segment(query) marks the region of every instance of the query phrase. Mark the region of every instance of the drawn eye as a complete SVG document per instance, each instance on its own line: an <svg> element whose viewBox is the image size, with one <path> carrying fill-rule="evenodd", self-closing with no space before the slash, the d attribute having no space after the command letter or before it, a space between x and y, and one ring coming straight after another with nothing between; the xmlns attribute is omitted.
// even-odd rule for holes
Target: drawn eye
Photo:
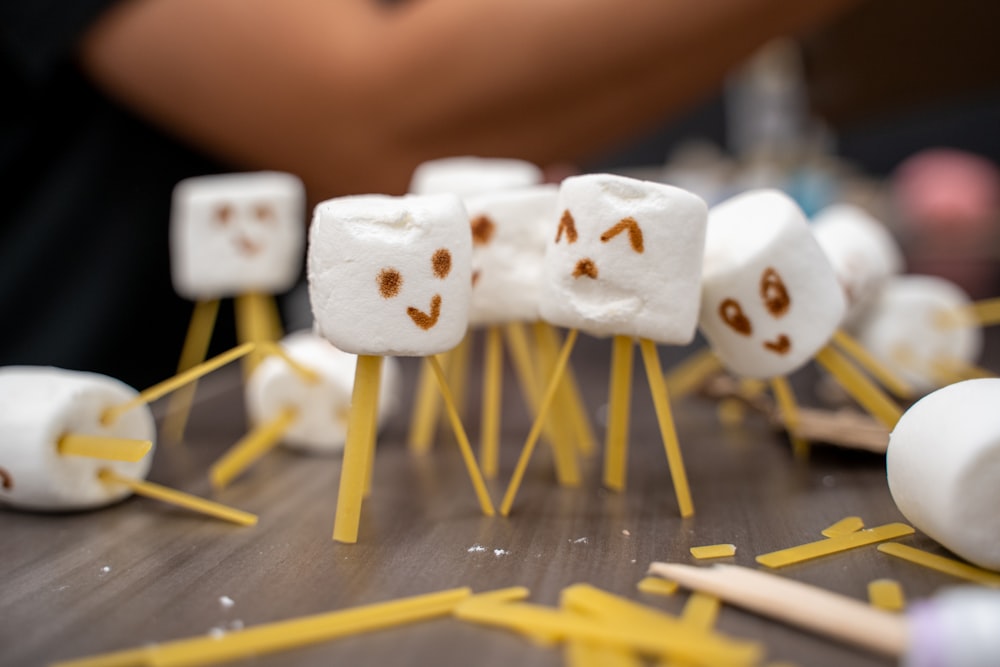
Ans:
<svg viewBox="0 0 1000 667"><path fill-rule="evenodd" d="M432 257L432 269L434 273L438 278L443 279L447 277L451 269L452 260L450 252L446 249L442 248L435 251Z"/></svg>
<svg viewBox="0 0 1000 667"><path fill-rule="evenodd" d="M214 212L214 220L220 225L225 226L232 220L233 214L233 210L231 206L227 204L224 204L217 207Z"/></svg>
<svg viewBox="0 0 1000 667"><path fill-rule="evenodd" d="M567 242L571 244L577 241L578 235L575 225L575 220L567 208L564 212L560 220L555 241L557 243L559 243L565 231Z"/></svg>
<svg viewBox="0 0 1000 667"><path fill-rule="evenodd" d="M628 232L629 241L631 246L634 251L641 254L644 250L643 235L638 223L633 217L626 217L610 228L601 235L600 240L606 243L624 231Z"/></svg>
<svg viewBox="0 0 1000 667"><path fill-rule="evenodd" d="M0 468L0 488L8 491L13 489L14 485L13 478L9 472L2 468Z"/></svg>
<svg viewBox="0 0 1000 667"><path fill-rule="evenodd" d="M761 296L768 311L775 317L781 317L787 312L790 306L790 298L783 282L777 272L772 268L767 268L762 275L760 289Z"/></svg>
<svg viewBox="0 0 1000 667"><path fill-rule="evenodd" d="M276 214L272 207L266 204L259 204L254 207L254 215L256 219L262 222L274 222L276 219Z"/></svg>
<svg viewBox="0 0 1000 667"><path fill-rule="evenodd" d="M381 270L377 277L377 282L379 286L379 290L382 297L387 299L397 296L402 286L403 280L399 271L392 268L387 268Z"/></svg>
<svg viewBox="0 0 1000 667"><path fill-rule="evenodd" d="M474 245L484 245L489 243L495 231L495 224L487 215L479 215L471 221L471 226L472 240Z"/></svg>
<svg viewBox="0 0 1000 667"><path fill-rule="evenodd" d="M739 303L735 299L727 298L719 306L719 315L726 324L740 335L749 336L752 332L752 326L750 320L745 316Z"/></svg>

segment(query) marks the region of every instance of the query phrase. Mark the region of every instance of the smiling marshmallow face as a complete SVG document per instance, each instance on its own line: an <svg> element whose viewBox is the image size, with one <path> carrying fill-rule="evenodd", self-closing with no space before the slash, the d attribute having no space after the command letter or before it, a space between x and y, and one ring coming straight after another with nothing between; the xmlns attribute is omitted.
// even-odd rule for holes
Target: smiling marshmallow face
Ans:
<svg viewBox="0 0 1000 667"><path fill-rule="evenodd" d="M809 228L802 212L790 198L775 190L754 190L735 197L710 209L703 271L700 327L721 361L734 374L744 377L766 379L788 374L806 363L828 342L842 321L846 308L844 296L833 269Z"/></svg>
<svg viewBox="0 0 1000 667"><path fill-rule="evenodd" d="M293 175L277 172L259 172L190 178L180 182L174 189L171 226L171 249L173 282L177 293L192 300L206 300L255 292L273 294L289 290L298 278L303 262L305 193L302 183Z"/></svg>
<svg viewBox="0 0 1000 667"><path fill-rule="evenodd" d="M578 329L596 336L630 335L668 344L684 344L692 339L697 321L701 267L707 208L701 199L679 188L610 174L591 174L565 179L560 186L557 215L550 228L544 263L541 302L541 317L556 325Z"/></svg>
<svg viewBox="0 0 1000 667"><path fill-rule="evenodd" d="M340 349L355 354L390 356L427 356L453 349L463 338L467 329L471 288L471 236L468 214L456 195L412 195L401 197L366 195L330 199L316 206L310 232L308 259L309 294L317 331Z"/></svg>

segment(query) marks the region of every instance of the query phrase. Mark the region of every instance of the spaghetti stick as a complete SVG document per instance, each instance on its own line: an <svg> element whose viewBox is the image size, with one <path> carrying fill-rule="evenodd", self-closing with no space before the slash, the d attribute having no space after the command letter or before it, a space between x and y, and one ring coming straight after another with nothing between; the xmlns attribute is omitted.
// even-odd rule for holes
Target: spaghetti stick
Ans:
<svg viewBox="0 0 1000 667"><path fill-rule="evenodd" d="M614 336L612 344L612 349L608 409L608 417L605 446L604 485L612 490L619 491L625 489L628 448L628 441L632 380L634 343L630 336Z"/></svg>
<svg viewBox="0 0 1000 667"><path fill-rule="evenodd" d="M996 377L996 373L965 362L960 359L948 357L944 357L934 360L931 364L931 374L936 378L945 377L950 379L941 383L942 385L963 380L981 378L991 378Z"/></svg>
<svg viewBox="0 0 1000 667"><path fill-rule="evenodd" d="M941 317L937 323L941 328L963 326L976 326L985 327L1000 324L1000 298L993 298L975 302L966 308L962 309L949 318Z"/></svg>
<svg viewBox="0 0 1000 667"><path fill-rule="evenodd" d="M217 317L219 302L218 298L212 300L196 302L194 307L177 369L178 374L202 362L206 357ZM171 398L163 427L164 437L173 442L180 442L183 437L196 389L197 383L193 383L174 394Z"/></svg>
<svg viewBox="0 0 1000 667"><path fill-rule="evenodd" d="M878 359L859 342L843 330L837 330L834 334L832 339L835 346L852 359L898 398L906 399L914 396L914 389L892 370Z"/></svg>
<svg viewBox="0 0 1000 667"><path fill-rule="evenodd" d="M418 454L426 454L431 448L437 425L440 407L440 395L435 389L436 381L428 359L424 358L421 363L407 440L412 451Z"/></svg>
<svg viewBox="0 0 1000 667"><path fill-rule="evenodd" d="M466 413L466 400L468 393L466 389L468 382L470 353L472 346L472 332L467 332L460 343L454 348L445 354L449 357L448 362L445 366L447 375L448 385L458 414L463 417Z"/></svg>
<svg viewBox="0 0 1000 667"><path fill-rule="evenodd" d="M317 384L320 380L320 375L315 371L306 367L289 355L281 345L272 341L265 341L257 344L258 349L266 354L280 357L290 368L295 373L307 384Z"/></svg>
<svg viewBox="0 0 1000 667"><path fill-rule="evenodd" d="M136 494L171 504L210 516L246 526L255 526L258 520L256 515L233 508L144 480L139 480L120 475L110 469L103 469L97 474L102 482L125 485Z"/></svg>
<svg viewBox="0 0 1000 667"><path fill-rule="evenodd" d="M720 598L696 591L691 593L681 613L681 621L695 628L708 631L713 630L721 605ZM686 661L670 660L659 663L661 667L689 667L692 663Z"/></svg>
<svg viewBox="0 0 1000 667"><path fill-rule="evenodd" d="M581 479L575 448L572 439L572 433L569 429L569 420L565 398L565 392L561 391L562 385L562 377L556 386L548 422L553 436L553 450L558 483L563 486L579 486ZM542 377L551 377L556 362L557 352L552 344L552 340L546 335L547 325L540 320L535 322L533 327L539 359L538 368Z"/></svg>
<svg viewBox="0 0 1000 667"><path fill-rule="evenodd" d="M655 343L648 339L640 339L640 347L645 367L648 382L656 413L681 516L686 518L694 515L694 508L670 406L670 401Z"/></svg>
<svg viewBox="0 0 1000 667"><path fill-rule="evenodd" d="M486 488L480 469L477 464L445 377L444 371L436 357L429 357L432 370L434 371L447 413L449 417L454 434L458 442L463 459L472 483L483 514L487 516L495 516L495 509Z"/></svg>
<svg viewBox="0 0 1000 667"><path fill-rule="evenodd" d="M334 529L333 540L345 543L357 543L360 514L367 479L368 457L373 455L376 434L373 426L379 388L382 356L358 355L350 414L342 462Z"/></svg>
<svg viewBox="0 0 1000 667"><path fill-rule="evenodd" d="M273 300L273 296L260 293L252 292L235 297L235 309L238 339L242 342L251 342L257 344L273 341L269 313L270 307L268 301ZM248 377L263 358L261 352L258 348L248 358L244 368Z"/></svg>
<svg viewBox="0 0 1000 667"><path fill-rule="evenodd" d="M770 380L773 393L779 406L782 419L785 425L792 444L794 457L801 462L809 459L809 443L798 434L799 420L798 406L791 388L786 378L778 375Z"/></svg>
<svg viewBox="0 0 1000 667"><path fill-rule="evenodd" d="M867 590L870 604L880 609L887 611L901 611L905 609L906 604L903 590L899 582L891 579L882 578L868 582Z"/></svg>
<svg viewBox="0 0 1000 667"><path fill-rule="evenodd" d="M1000 587L1000 574L976 567L957 560L934 554L899 543L880 544L877 548L880 552L959 578L986 586L995 587Z"/></svg>
<svg viewBox="0 0 1000 667"><path fill-rule="evenodd" d="M80 456L114 461L131 462L137 462L146 456L152 448L152 442L148 440L142 440L70 433L60 437L57 443L57 450L60 455L67 456Z"/></svg>
<svg viewBox="0 0 1000 667"><path fill-rule="evenodd" d="M591 455L597 448L596 440L575 376L571 363L565 370L558 392L557 399L564 403L566 416L569 420L570 429L574 437L574 443L581 453L587 456ZM555 357L561 344L560 338L555 328L550 324L543 322L544 326L542 332L553 357Z"/></svg>
<svg viewBox="0 0 1000 667"><path fill-rule="evenodd" d="M287 407L275 416L271 421L259 426L242 438L209 468L209 478L214 489L222 489L277 444L297 417L297 411L291 407Z"/></svg>
<svg viewBox="0 0 1000 667"><path fill-rule="evenodd" d="M859 517L855 516L849 516L834 523L821 531L821 534L826 537L837 537L853 533L864 528L863 520Z"/></svg>
<svg viewBox="0 0 1000 667"><path fill-rule="evenodd" d="M868 529L864 529L835 537L804 544L757 556L756 561L760 564L770 568L778 568L824 556L912 534L915 530L906 524L892 523Z"/></svg>
<svg viewBox="0 0 1000 667"><path fill-rule="evenodd" d="M668 372L665 377L668 391L675 400L691 393L703 385L709 378L722 372L723 368L717 357L709 346L705 346L687 358Z"/></svg>
<svg viewBox="0 0 1000 667"><path fill-rule="evenodd" d="M893 428L902 414L902 410L886 395L863 374L829 344L817 353L815 358L862 407L889 428Z"/></svg>
<svg viewBox="0 0 1000 667"><path fill-rule="evenodd" d="M536 417L541 400L541 393L534 370L536 365L523 324L519 322L511 322L504 325L505 340L514 368L526 406L532 419ZM546 440L550 443L555 442L548 420L543 426L543 433Z"/></svg>
<svg viewBox="0 0 1000 667"><path fill-rule="evenodd" d="M480 456L483 476L490 479L497 477L499 465L499 443L503 380L503 348L502 331L499 326L493 325L486 330L481 413Z"/></svg>
<svg viewBox="0 0 1000 667"><path fill-rule="evenodd" d="M560 376L564 371L577 338L579 332L575 329L571 329L565 340L556 363L555 369L540 403L534 423L524 444L518 461L502 502L500 512L504 516L508 516L532 454L557 388Z"/></svg>
<svg viewBox="0 0 1000 667"><path fill-rule="evenodd" d="M102 424L108 425L117 420L119 416L138 406L154 401L175 390L180 388L221 367L252 352L255 348L254 343L244 343L188 370L153 386L139 394L131 400L120 405L111 407L104 411L101 417Z"/></svg>
<svg viewBox="0 0 1000 667"><path fill-rule="evenodd" d="M266 295L262 302L261 312L263 324L263 331L266 336L266 340L273 341L279 341L284 335L284 330L277 302L273 295Z"/></svg>
<svg viewBox="0 0 1000 667"><path fill-rule="evenodd" d="M369 419L370 421L368 427L371 433L371 447L365 450L365 473L363 494L364 498L368 498L371 494L373 488L374 464L377 446L378 420L378 407L379 392L376 392L373 400L374 404L370 412ZM353 403L352 407L348 409L347 418L349 424L350 415L353 410Z"/></svg>

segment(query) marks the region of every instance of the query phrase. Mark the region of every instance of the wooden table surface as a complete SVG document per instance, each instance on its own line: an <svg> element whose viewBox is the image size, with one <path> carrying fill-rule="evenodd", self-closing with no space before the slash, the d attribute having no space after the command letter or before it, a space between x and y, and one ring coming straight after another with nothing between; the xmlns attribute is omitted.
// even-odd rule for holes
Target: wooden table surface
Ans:
<svg viewBox="0 0 1000 667"><path fill-rule="evenodd" d="M331 541L340 459L308 457L279 447L216 498L260 515L256 528L237 527L137 497L101 511L69 514L39 514L0 509L3 540L0 549L0 665L33 665L321 612L459 586L479 591L515 585L529 587L533 603L556 605L561 588L582 581L676 614L682 609L687 593L659 598L635 590L651 560L692 561L690 546L735 543L736 557L722 561L755 567L755 555L819 539L821 529L848 515L859 515L868 526L903 520L888 494L882 456L817 444L807 465L794 462L787 442L755 414L738 427L721 426L713 402L695 396L676 401L674 409L696 509L693 519L680 519L641 364L637 354L627 491L618 495L600 487L600 454L586 461L584 483L574 490L556 486L549 454L539 447L509 519L482 517L453 440L443 436L428 457L413 456L405 446L408 407L380 434L373 493L363 507L359 543L350 546ZM261 657L238 665L563 665L561 650L536 646L518 635L448 618ZM186 442L158 447L151 480L210 497L206 468L246 430L235 368L203 381ZM872 546L785 568L778 573L866 600L866 583L881 576L900 580L910 601L958 581L880 553ZM893 662L724 606L716 627L730 635L762 641L770 660L790 661L801 666L887 665ZM582 338L572 359L599 437L604 434L598 417L606 400L609 342ZM508 368L500 479L489 484L498 504L529 424ZM919 532L899 541L942 554L944 550ZM690 353L691 348L660 350L666 368ZM403 360L408 396L418 366ZM479 425L472 408L466 423L473 440ZM469 391L470 407L475 408L479 390Z"/></svg>

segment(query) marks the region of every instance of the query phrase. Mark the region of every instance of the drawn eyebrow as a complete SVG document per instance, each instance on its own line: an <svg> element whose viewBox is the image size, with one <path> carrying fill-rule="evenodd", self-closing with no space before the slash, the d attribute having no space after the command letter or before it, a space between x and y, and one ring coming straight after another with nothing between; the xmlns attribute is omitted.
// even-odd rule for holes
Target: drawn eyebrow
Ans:
<svg viewBox="0 0 1000 667"><path fill-rule="evenodd" d="M786 286L777 272L774 268L769 267L764 270L761 278L760 289L761 296L768 311L776 318L783 316L789 309L791 301Z"/></svg>
<svg viewBox="0 0 1000 667"><path fill-rule="evenodd" d="M626 217L610 228L601 235L600 240L606 243L621 233L627 230L630 243L634 251L641 254L644 250L643 235L640 227L637 221L631 217Z"/></svg>
<svg viewBox="0 0 1000 667"><path fill-rule="evenodd" d="M495 224L487 215L478 215L470 222L473 245L484 245L489 243L493 236L495 231Z"/></svg>
<svg viewBox="0 0 1000 667"><path fill-rule="evenodd" d="M739 302L731 298L727 298L720 303L718 310L720 316L725 324L741 335L748 336L752 334L752 326L750 321L745 315Z"/></svg>
<svg viewBox="0 0 1000 667"><path fill-rule="evenodd" d="M563 232L565 231L568 243L572 244L577 241L578 235L575 225L575 220L568 209L564 211L564 212L560 220L555 240L556 244L560 242Z"/></svg>

